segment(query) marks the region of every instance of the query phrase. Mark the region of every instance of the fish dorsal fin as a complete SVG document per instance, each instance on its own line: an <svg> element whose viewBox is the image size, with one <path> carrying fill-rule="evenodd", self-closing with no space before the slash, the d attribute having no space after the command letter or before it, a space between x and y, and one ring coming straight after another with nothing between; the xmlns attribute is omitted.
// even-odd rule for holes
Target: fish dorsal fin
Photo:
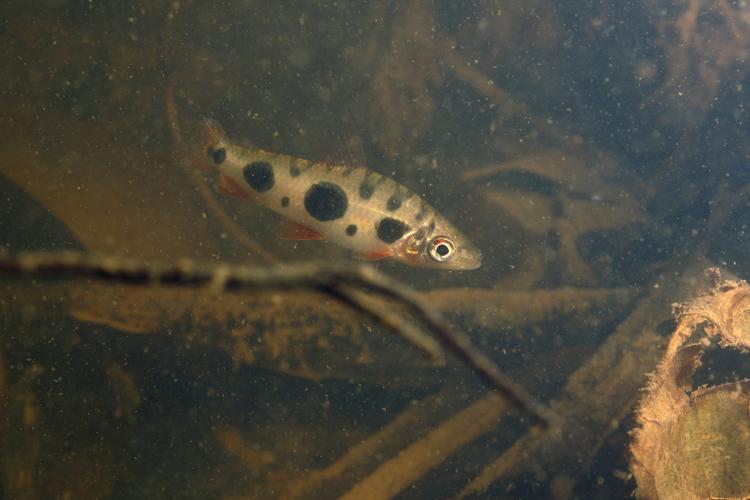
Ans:
<svg viewBox="0 0 750 500"><path fill-rule="evenodd" d="M357 128L357 120L352 110L347 110L340 116L338 129L339 133L332 138L332 149L326 152L323 158L324 162L330 165L337 165L351 167L366 167L366 156L363 142L359 134L356 133Z"/></svg>
<svg viewBox="0 0 750 500"><path fill-rule="evenodd" d="M175 144L164 151L149 152L149 156L154 162L180 165L190 169L209 170L215 166L207 155L207 149L215 144L227 140L223 129L219 123L209 118L187 120L183 129L174 128L173 131Z"/></svg>
<svg viewBox="0 0 750 500"><path fill-rule="evenodd" d="M323 240L325 237L315 230L290 220L286 220L282 224L279 237L286 240Z"/></svg>
<svg viewBox="0 0 750 500"><path fill-rule="evenodd" d="M363 143L360 137L356 134L348 137L339 137L334 150L323 158L324 163L335 165L339 165L353 167L364 167L366 163L365 153Z"/></svg>

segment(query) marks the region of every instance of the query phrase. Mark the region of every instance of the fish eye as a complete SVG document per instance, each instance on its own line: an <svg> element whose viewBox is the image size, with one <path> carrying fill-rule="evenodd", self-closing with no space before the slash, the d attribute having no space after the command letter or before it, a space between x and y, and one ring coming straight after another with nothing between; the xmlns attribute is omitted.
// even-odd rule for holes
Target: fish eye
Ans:
<svg viewBox="0 0 750 500"><path fill-rule="evenodd" d="M429 245L429 255L435 260L439 262L445 262L451 260L455 253L455 245L452 240L445 237L437 237L432 240Z"/></svg>

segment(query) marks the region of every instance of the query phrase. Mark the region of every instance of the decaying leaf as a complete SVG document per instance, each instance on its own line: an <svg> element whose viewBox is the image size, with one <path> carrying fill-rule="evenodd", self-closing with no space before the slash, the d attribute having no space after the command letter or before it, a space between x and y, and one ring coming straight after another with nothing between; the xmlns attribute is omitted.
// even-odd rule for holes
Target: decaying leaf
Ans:
<svg viewBox="0 0 750 500"><path fill-rule="evenodd" d="M744 348L748 327L747 312L750 307L750 288L746 283L730 281L716 287L708 294L678 307L680 321L675 329L666 352L650 382L637 414L638 428L631 443L631 470L638 484L638 497L650 499L746 498L750 493L750 379L715 386L693 389L691 380L710 337L716 338L721 345Z"/></svg>
<svg viewBox="0 0 750 500"><path fill-rule="evenodd" d="M702 322L707 322L705 329L706 333L717 338L721 345L728 347L734 347L750 349L750 288L746 282L740 281L726 281L706 295L699 297L684 305L676 306L677 311L685 324L693 327Z"/></svg>

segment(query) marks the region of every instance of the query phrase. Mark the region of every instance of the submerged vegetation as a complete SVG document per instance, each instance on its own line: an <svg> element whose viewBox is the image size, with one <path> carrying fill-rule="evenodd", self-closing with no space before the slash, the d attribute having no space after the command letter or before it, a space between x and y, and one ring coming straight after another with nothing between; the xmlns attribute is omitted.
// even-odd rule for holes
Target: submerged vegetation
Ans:
<svg viewBox="0 0 750 500"><path fill-rule="evenodd" d="M750 47L750 7L726 0L390 2L304 2L230 1L208 8L204 2L67 2L39 0L37 10L13 0L0 5L2 131L0 243L5 247L0 304L0 482L5 497L260 498L624 497L665 498L680 485L679 498L747 497L747 381L745 283L704 278L703 270L715 265L742 278L750 275L747 226L750 177L745 115ZM306 158L364 164L412 189L442 212L483 251L482 268L465 273L412 268L385 261L361 268L346 250L326 242L280 240L279 217L251 203L221 196L215 176L192 168L183 151L195 149L197 124L205 117L217 118L234 136L268 149ZM37 272L14 276L11 255L71 249L114 256L88 274L63 254L47 254L65 280L44 280ZM239 269L284 273L316 260L304 287L225 291L227 277ZM212 268L215 280L200 287L124 279L129 271L165 261L181 277L195 271L183 258ZM375 280L397 275L399 295L331 278L321 289L318 271L357 268ZM512 392L493 391L459 362L461 358L482 376ZM683 301L674 327L670 307Z"/></svg>

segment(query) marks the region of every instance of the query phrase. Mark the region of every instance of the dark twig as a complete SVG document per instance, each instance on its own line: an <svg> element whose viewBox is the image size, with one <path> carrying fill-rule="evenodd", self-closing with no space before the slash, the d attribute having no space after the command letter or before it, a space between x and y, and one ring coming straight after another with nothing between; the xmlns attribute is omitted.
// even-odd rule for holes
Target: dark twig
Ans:
<svg viewBox="0 0 750 500"><path fill-rule="evenodd" d="M309 288L340 297L356 307L378 317L384 323L392 327L400 327L399 322L393 322L393 311L382 311L371 304L362 307L362 291L367 290L402 303L414 318L437 336L442 344L481 376L481 378L511 403L548 424L552 418L550 411L534 399L520 386L512 381L487 357L472 345L467 337L449 329L440 312L434 309L423 296L395 280L364 264L337 264L303 263L261 267L221 264L200 264L185 259L173 264L147 263L119 257L94 256L76 252L30 253L14 256L0 252L0 274L41 278L56 278L77 277L140 285L207 286L214 292L240 290ZM352 295L351 287L358 291Z"/></svg>
<svg viewBox="0 0 750 500"><path fill-rule="evenodd" d="M354 308L374 318L385 326L397 332L406 340L418 348L434 363L440 365L445 365L445 356L439 343L431 337L425 334L419 327L397 312L390 310L389 304L384 302L362 290L341 284L342 292L332 288L330 293L335 293L339 299Z"/></svg>
<svg viewBox="0 0 750 500"><path fill-rule="evenodd" d="M693 296L701 282L693 279L710 264L698 257L685 262L684 257L674 259L649 288L650 292L616 328L598 348L568 379L550 406L560 418L559 425L540 436L532 430L518 440L496 460L487 466L460 494L459 498L481 494L495 482L502 481L506 485L533 471L543 470L551 478L564 477L566 482L572 485L587 472L596 455L607 440L631 411L637 399L642 396L642 387L664 352L665 339L660 331L664 323L670 319L671 304Z"/></svg>

